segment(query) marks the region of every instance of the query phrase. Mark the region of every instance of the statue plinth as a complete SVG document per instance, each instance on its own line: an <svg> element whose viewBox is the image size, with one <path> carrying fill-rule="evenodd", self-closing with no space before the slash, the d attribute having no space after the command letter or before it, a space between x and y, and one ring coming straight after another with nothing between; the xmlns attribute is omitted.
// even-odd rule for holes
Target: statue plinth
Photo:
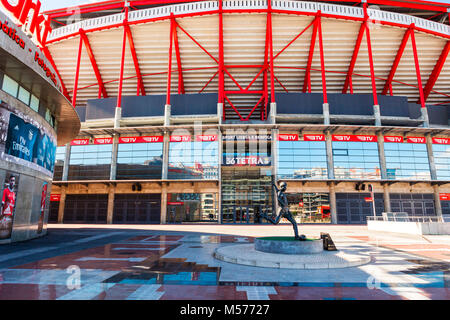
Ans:
<svg viewBox="0 0 450 320"><path fill-rule="evenodd" d="M284 254L296 255L307 254L311 254L322 253L324 250L323 239L307 239L304 241L299 241L292 237L263 237L261 238L256 238L254 242L255 250L258 251L267 253Z"/></svg>

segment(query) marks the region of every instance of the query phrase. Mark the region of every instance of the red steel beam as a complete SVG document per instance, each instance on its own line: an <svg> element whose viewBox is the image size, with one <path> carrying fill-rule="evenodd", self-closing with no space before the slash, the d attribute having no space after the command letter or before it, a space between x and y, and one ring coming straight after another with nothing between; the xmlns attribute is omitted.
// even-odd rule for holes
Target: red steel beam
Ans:
<svg viewBox="0 0 450 320"><path fill-rule="evenodd" d="M366 27L367 21L364 21L361 26L358 35L354 49L353 54L347 74L346 78L342 92L344 94L346 94L349 87L350 87L351 92L353 95L353 92L352 75L355 67L359 52L362 41Z"/></svg>
<svg viewBox="0 0 450 320"><path fill-rule="evenodd" d="M169 47L168 68L167 84L166 97L166 105L170 105L171 84L172 64L173 43L173 36L175 28L175 24L174 20L170 20L170 34Z"/></svg>
<svg viewBox="0 0 450 320"><path fill-rule="evenodd" d="M126 46L126 42L127 38L125 29L124 28L122 46L121 59L120 72L119 77L118 92L116 108L121 108L122 98L122 94L124 75L125 54ZM126 7L125 10L125 17L123 22L124 26L127 22L128 18L128 7Z"/></svg>
<svg viewBox="0 0 450 320"><path fill-rule="evenodd" d="M223 0L219 0L219 65L218 69L219 77L218 100L218 103L222 103L224 107L223 108L223 120L227 119L226 118L225 114L224 91L225 90L224 83L224 54L223 31Z"/></svg>
<svg viewBox="0 0 450 320"><path fill-rule="evenodd" d="M184 82L182 69L181 58L177 33L177 28L178 24L177 24L175 19L173 16L173 12L171 15L173 21L175 25L173 33L173 39L175 50L177 62L178 72L178 94L185 94Z"/></svg>
<svg viewBox="0 0 450 320"><path fill-rule="evenodd" d="M92 49L88 38L86 34L83 29L80 29L80 36L82 39L88 55L90 59L91 64L94 70L94 73L96 77L99 87L99 99L102 95L104 99L108 97L99 69Z"/></svg>
<svg viewBox="0 0 450 320"><path fill-rule="evenodd" d="M383 95L386 95L390 89L391 84L394 77L399 64L402 57L407 44L409 38L414 29L411 28L406 31L404 35L396 56L396 57L391 68L389 75L382 92Z"/></svg>
<svg viewBox="0 0 450 320"><path fill-rule="evenodd" d="M415 37L414 31L412 31L411 34L411 41L413 50L415 66L417 78L417 82L419 90L420 98L419 98L422 109L426 107L424 97L422 82L421 77L419 62Z"/></svg>
<svg viewBox="0 0 450 320"><path fill-rule="evenodd" d="M318 19L318 25L319 45L320 51L321 69L322 83L323 99L324 103L328 103L327 94L326 76L325 71L325 65L324 52L323 43L322 26L320 14L319 12Z"/></svg>
<svg viewBox="0 0 450 320"><path fill-rule="evenodd" d="M311 68L314 52L315 46L318 27L318 21L317 16L314 21L314 27L311 39L309 54L306 70L303 88L303 92L311 92L310 76Z"/></svg>
<svg viewBox="0 0 450 320"><path fill-rule="evenodd" d="M374 105L378 105L378 101L376 85L373 58L371 40L370 36L370 32L367 22L365 25L366 30L365 30L367 45L369 60L370 70L370 74L372 86L373 97ZM367 16L367 13L365 9L365 16ZM365 4L364 8L366 9L367 6Z"/></svg>
<svg viewBox="0 0 450 320"><path fill-rule="evenodd" d="M74 83L74 89L73 93L72 104L75 108L76 105L76 102L78 90L79 73L80 69L81 58L83 43L82 39L80 36L78 53L77 60L76 71Z"/></svg>
<svg viewBox="0 0 450 320"><path fill-rule="evenodd" d="M442 70L450 51L450 41L447 41L435 66L427 82L423 91L424 91L424 97L425 103L428 98L430 93L431 93L436 82Z"/></svg>
<svg viewBox="0 0 450 320"><path fill-rule="evenodd" d="M275 84L274 69L274 65L273 44L273 33L272 16L272 12L271 1L268 1L268 17L267 15L268 23L268 30L269 34L268 36L269 44L268 42L269 48L269 52L268 54L270 71L271 101L271 103L275 103Z"/></svg>
<svg viewBox="0 0 450 320"><path fill-rule="evenodd" d="M127 37L133 61L135 67L138 85L137 94L138 95L140 94L144 96L146 95L145 86L144 88L143 78L140 70L139 61L137 57L137 55L133 37L131 30L127 21L125 24L124 22L124 27Z"/></svg>

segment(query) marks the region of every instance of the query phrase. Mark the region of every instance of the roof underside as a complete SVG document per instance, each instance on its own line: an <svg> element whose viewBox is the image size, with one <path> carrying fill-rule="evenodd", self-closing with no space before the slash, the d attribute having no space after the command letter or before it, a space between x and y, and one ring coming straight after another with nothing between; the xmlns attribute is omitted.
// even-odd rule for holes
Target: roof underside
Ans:
<svg viewBox="0 0 450 320"><path fill-rule="evenodd" d="M219 15L218 13L188 17L177 17L176 21L180 27L177 31L185 93L218 92L218 64L185 33L183 29L214 57L219 60ZM267 14L259 12L247 13L223 13L224 33L224 62L233 78L244 88L258 75L265 60ZM130 25L140 71L142 75L146 94L166 94L168 70L170 19ZM362 22L323 17L322 25L327 91L338 93L342 92L360 28ZM87 36L108 96L117 97L124 27L120 26L96 32L88 32ZM276 92L302 92L307 67L313 27L309 27L303 34L275 59L274 68ZM372 23L370 27L377 90L381 94L404 36L408 29ZM73 94L80 37L75 36L47 45L69 94ZM313 21L314 16L273 13L272 17L273 33L273 51L275 56L292 40ZM393 94L407 96L410 102L418 102L419 96L414 58L410 37L396 72L392 84ZM415 36L423 87L427 82L448 40L447 38L416 31ZM78 85L77 106L84 106L87 100L99 98L99 86L85 45L83 44ZM367 44L364 36L352 76L354 93L372 93ZM428 99L426 104L440 104L450 101L450 59L447 59ZM127 41L124 69L123 96L133 96L137 95L138 81L129 43ZM322 92L321 64L319 46L317 41L311 67L311 92ZM261 95L235 95L229 94L234 106L253 107ZM172 93L176 95L178 87L178 67L175 48L172 55ZM230 76L225 75L225 90L240 90ZM250 90L263 90L263 77L261 74L251 86Z"/></svg>

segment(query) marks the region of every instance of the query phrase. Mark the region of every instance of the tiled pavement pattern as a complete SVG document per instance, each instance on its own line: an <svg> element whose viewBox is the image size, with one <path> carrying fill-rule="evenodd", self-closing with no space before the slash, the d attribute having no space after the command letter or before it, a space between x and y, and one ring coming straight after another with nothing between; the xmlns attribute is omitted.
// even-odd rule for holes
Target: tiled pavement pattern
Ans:
<svg viewBox="0 0 450 320"><path fill-rule="evenodd" d="M320 270L302 270L262 268L232 264L214 259L212 254L217 247L252 242L257 233L266 234L268 229L250 229L247 237L241 229L238 235L211 233L224 228L212 226L198 226L195 233L191 227L179 226L172 230L154 228L133 230L103 229L65 229L51 228L48 236L25 243L0 247L0 299L42 299L75 300L79 299L114 300L269 300L302 300L307 299L340 300L381 299L385 300L408 299L450 299L450 237L438 236L424 238L370 233L362 226L326 226L302 227L304 233L315 236L320 228L330 233L338 249L342 249L370 254L372 263L352 268ZM280 226L275 232L290 234L290 229ZM234 226L234 230L244 227Z"/></svg>

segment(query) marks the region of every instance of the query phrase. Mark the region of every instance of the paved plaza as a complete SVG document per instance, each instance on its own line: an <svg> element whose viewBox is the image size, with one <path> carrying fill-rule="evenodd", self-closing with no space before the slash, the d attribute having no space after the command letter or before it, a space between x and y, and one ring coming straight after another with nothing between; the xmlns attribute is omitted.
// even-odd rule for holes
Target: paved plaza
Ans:
<svg viewBox="0 0 450 320"><path fill-rule="evenodd" d="M307 270L254 267L221 261L214 258L213 253L219 247L247 244L252 244L256 236L291 236L292 228L288 225L273 226L203 225L114 225L49 225L47 236L26 242L0 246L0 299L89 300L325 300L450 300L450 236L411 236L396 234L368 232L366 226L330 225L300 225L300 231L310 237L319 237L320 232L329 232L339 251L369 257L371 262L355 267Z"/></svg>

